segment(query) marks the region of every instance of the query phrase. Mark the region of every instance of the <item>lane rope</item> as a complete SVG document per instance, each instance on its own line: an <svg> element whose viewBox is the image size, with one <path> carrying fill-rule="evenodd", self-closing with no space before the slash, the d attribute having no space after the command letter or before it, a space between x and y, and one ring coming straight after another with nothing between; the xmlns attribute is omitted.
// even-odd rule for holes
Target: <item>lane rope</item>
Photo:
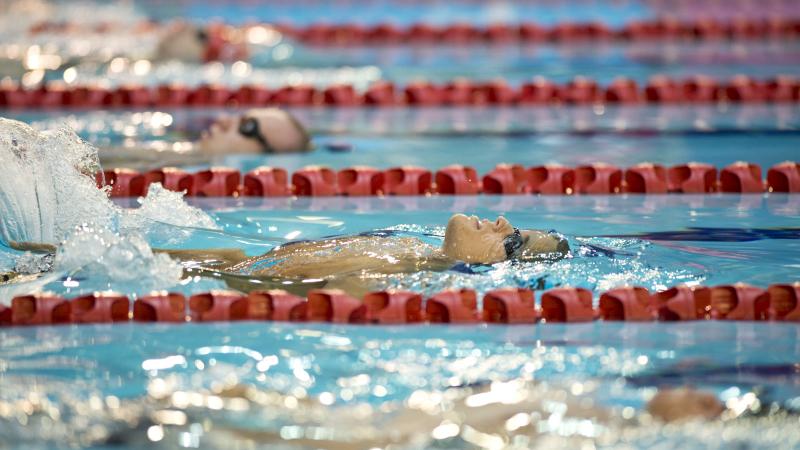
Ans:
<svg viewBox="0 0 800 450"><path fill-rule="evenodd" d="M463 79L441 84L420 81L401 86L385 81L376 82L361 92L349 83L319 88L309 85L294 85L271 89L263 86L245 85L234 88L218 85L203 84L193 87L176 84L167 84L151 87L140 85L125 85L114 88L105 88L97 85L75 86L53 81L36 87L25 87L13 81L0 82L0 108L92 108L203 107L247 106L322 107L382 107L493 106L635 104L792 103L800 102L800 79L786 74L763 80L737 75L724 82L702 75L679 79L659 75L650 78L643 87L633 79L621 77L604 86L590 78L578 76L566 83L559 84L538 76L516 87L505 81L475 82Z"/></svg>
<svg viewBox="0 0 800 450"><path fill-rule="evenodd" d="M632 21L620 27L613 28L601 22L560 22L549 26L527 21L518 24L498 23L485 26L459 22L443 25L420 22L404 26L388 23L365 25L354 23L318 23L302 26L285 23L233 26L217 22L207 25L205 30L211 42L226 41L244 42L251 36L256 43L266 39L265 32L276 31L304 43L316 46L393 45L415 45L445 44L458 45L481 44L546 43L568 44L579 43L600 44L605 42L698 41L786 40L800 38L800 19L777 16L762 18L741 17L724 19L706 17L689 20L666 18ZM133 24L127 23L102 22L89 25L72 22L43 21L29 28L30 34L55 33L95 33L102 34L121 29L137 33L157 32L161 27L157 22L144 21Z"/></svg>
<svg viewBox="0 0 800 450"><path fill-rule="evenodd" d="M800 322L800 281L792 284L772 284L765 289L741 283L711 287L679 285L660 292L649 292L646 288L633 286L621 287L602 292L595 303L591 291L583 288L563 287L543 291L537 303L533 290L516 288L495 289L485 294L480 309L476 292L470 289L446 290L427 297L408 291L380 291L368 293L361 300L336 289L315 289L302 298L282 290L255 291L248 294L227 290L198 293L187 298L180 293L156 292L136 298L132 305L129 297L115 292L97 292L68 300L54 293L41 293L14 297L10 307L0 305L0 326L146 322L184 323L188 322L253 321L326 322L344 324L417 324L425 323L492 324L516 324L592 322L596 320L637 322L715 320Z"/></svg>
<svg viewBox="0 0 800 450"><path fill-rule="evenodd" d="M263 166L243 174L234 168L214 167L193 173L178 168L168 167L142 172L124 168L112 169L96 174L97 187L106 187L110 197L143 197L151 183L159 182L168 190L183 192L192 197L288 197L468 195L602 195L625 194L702 194L723 193L756 194L767 192L782 193L800 193L800 162L785 161L768 169L766 179L762 178L762 169L757 163L737 162L720 169L705 163L689 163L666 167L658 164L642 163L626 168L600 163L571 167L556 165L524 166L517 164L500 164L481 177L474 168L458 164L447 166L436 171L414 166L400 166L382 170L366 166L357 166L336 170L323 166L307 166L291 174L283 168Z"/></svg>

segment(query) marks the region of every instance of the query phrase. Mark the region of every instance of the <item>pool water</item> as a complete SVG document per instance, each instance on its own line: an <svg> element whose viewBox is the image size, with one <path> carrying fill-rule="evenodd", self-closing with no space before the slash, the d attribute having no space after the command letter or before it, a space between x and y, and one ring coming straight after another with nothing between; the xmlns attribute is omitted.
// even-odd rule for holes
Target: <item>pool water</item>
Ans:
<svg viewBox="0 0 800 450"><path fill-rule="evenodd" d="M224 380L253 385L267 392L280 392L298 399L320 399L332 403L331 412L354 405L372 405L376 418L381 405L389 408L417 393L443 390L451 387L522 378L581 393L584 389L606 408L621 411L628 407L639 408L653 388L687 383L710 390L733 402L754 391L765 404L799 396L798 375L794 366L800 353L798 328L794 325L749 323L603 324L458 327L450 326L374 327L248 323L229 324L131 325L3 329L0 340L6 389L0 390L0 404L29 397L32 390L60 407L68 430L59 445L92 442L88 435L119 434L132 448L158 445L144 438L145 430L87 411L88 420L79 421L68 414L87 408L119 413L167 385L181 392L201 392ZM187 438L197 439L201 447L214 444L214 426L236 423L245 429L280 432L287 425L279 410L260 411L255 403L249 413L205 407L188 414L202 415L206 425L168 425L163 447L183 446ZM763 432L744 437L729 433L710 444L702 432L663 431L662 439L677 439L687 448L723 448L727 445L793 447L799 443L790 422L775 421L762 425ZM596 439L598 446L646 448L660 432L654 431L648 436L621 435ZM570 438L593 440L567 427L559 428L556 414L548 421L554 428L542 434L566 445ZM32 418L21 441L58 434ZM8 419L0 421L0 429L6 437L20 431ZM437 443L446 448L473 446L456 438ZM780 442L773 434L776 426L788 426ZM39 442L25 448L41 448L58 444ZM763 352L764 342L770 342L771 351ZM96 398L94 407L84 399ZM430 437L426 446L438 444ZM25 389L17 380L27 380Z"/></svg>
<svg viewBox="0 0 800 450"><path fill-rule="evenodd" d="M361 326L267 322L98 325L0 328L0 449L117 448L670 448L800 448L800 326L786 323L704 321L672 323L595 322L582 324ZM87 197L70 199L53 220L86 224L70 235L54 260L0 246L0 271L36 272L55 263L54 270L0 286L0 304L8 304L14 295L40 288L70 297L101 290L115 290L135 298L158 288L190 294L226 287L221 280L184 275L176 262L153 255L152 249L240 248L251 257L291 241L387 230L439 246L446 221L454 212L506 218L519 228L555 230L569 239L571 254L555 261L505 262L464 271L424 272L380 277L381 288L410 289L428 295L449 287L471 287L481 294L498 287L516 286L542 289L569 285L592 289L595 303L602 291L629 284L659 291L681 283L708 286L744 282L758 286L797 281L800 270L800 196L793 194L734 195L468 196L278 198L176 198L157 190L145 199L121 199L87 206ZM796 104L721 104L489 108L292 108L311 129L317 150L304 155L226 156L210 162L246 171L265 164L293 171L307 165L388 167L409 164L434 170L453 163L468 164L484 174L501 161L529 166L554 163L572 166L600 161L624 167L645 161L668 165L697 161L721 167L742 159L767 168L799 156L800 110ZM798 41L733 42L359 47L316 47L286 43L280 52L265 51L249 66L157 64L138 74L133 63L113 71L107 61L72 66L75 83L99 81L110 87L125 83L220 83L228 86L351 83L360 91L376 80L445 82L463 76L479 81L502 77L515 87L539 74L560 83L585 74L604 84L621 75L643 83L657 73L679 78L700 73L724 80L741 73L760 79L798 71ZM758 17L800 18L800 8L791 1L676 2L663 0L510 2L436 1L237 2L140 0L116 6L57 1L56 19L80 21L180 17L199 22L291 21L299 26L317 22L376 24L390 16L394 24L468 22L477 25L535 19L539 24L597 20L616 28L634 20ZM22 120L41 130L66 124L108 157L119 145L151 146L194 140L220 113L237 114L243 110L150 108L145 110L0 110L0 116ZM721 419L672 425L657 424L646 412L647 401L661 388L691 386L711 393L729 408ZM529 414L515 414L494 432L468 426L468 419L493 411L480 404L460 415L452 404L478 400L487 387L504 391L500 405L526 395L539 401ZM26 22L6 17L0 35L6 47L25 39ZM130 49L133 37L92 37L83 44ZM74 212L94 208L113 217L100 226ZM36 179L41 173L4 173L0 181ZM67 65L43 73L44 80L65 80ZM44 176L36 182L57 190L66 178ZM421 419L420 426L403 435L401 417ZM42 44L66 45L62 36L40 36ZM140 50L155 42L152 35L135 44ZM365 443L375 434L396 442ZM186 163L185 170L200 170L208 164ZM588 420L576 411L591 410Z"/></svg>
<svg viewBox="0 0 800 450"><path fill-rule="evenodd" d="M720 167L740 160L760 164L764 171L776 163L796 159L798 134L800 129L800 108L795 105L765 105L727 106L675 106L522 108L389 108L383 109L361 108L297 108L292 111L302 123L309 125L317 150L308 154L254 156L233 155L217 159L213 163L247 171L263 165L279 167L292 171L315 163L338 169L355 165L370 165L382 169L399 165L415 165L434 170L457 162L472 166L480 173L489 172L499 161L530 166L555 163L572 166L597 162L627 166L643 162L671 165L692 161L708 163ZM103 148L119 146L128 141L144 146L177 140L194 140L220 114L235 114L241 110L167 110L72 112L67 115L56 111L12 112L10 117L32 123L36 128L47 129L67 124L83 138L99 146L101 157L115 154ZM330 146L343 144L348 151L330 151Z"/></svg>

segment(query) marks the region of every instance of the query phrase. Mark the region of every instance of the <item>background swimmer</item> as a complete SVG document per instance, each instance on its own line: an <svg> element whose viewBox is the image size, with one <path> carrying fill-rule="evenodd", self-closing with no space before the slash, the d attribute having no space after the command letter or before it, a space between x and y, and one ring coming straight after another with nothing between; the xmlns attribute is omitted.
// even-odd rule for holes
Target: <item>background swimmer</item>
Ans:
<svg viewBox="0 0 800 450"><path fill-rule="evenodd" d="M292 242L279 246L260 256L247 258L241 250L163 250L169 254L188 263L197 273L223 278L230 287L246 291L265 287L264 283L276 282L276 287L301 292L313 287L340 288L354 295L361 295L376 288L387 275L428 271L441 272L450 270L469 271L473 265L489 265L508 260L525 260L559 258L569 253L569 243L560 235L534 230L519 230L501 216L494 221L457 213L449 219L441 247L428 243L417 237L390 230L309 241ZM285 284L288 279L298 281L294 286Z"/></svg>
<svg viewBox="0 0 800 450"><path fill-rule="evenodd" d="M198 141L181 143L177 146L147 147L119 147L100 149L99 153L100 161L104 168L126 167L140 170L168 166L205 163L225 154L276 154L312 151L311 137L304 126L289 112L276 108L251 109L238 117L223 116L217 119L207 130L203 131Z"/></svg>

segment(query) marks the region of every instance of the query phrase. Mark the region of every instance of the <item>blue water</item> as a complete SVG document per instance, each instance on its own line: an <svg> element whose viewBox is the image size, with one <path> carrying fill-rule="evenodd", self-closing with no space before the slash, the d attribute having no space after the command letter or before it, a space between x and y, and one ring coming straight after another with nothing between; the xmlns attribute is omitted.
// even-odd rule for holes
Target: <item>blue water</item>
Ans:
<svg viewBox="0 0 800 450"><path fill-rule="evenodd" d="M246 171L262 165L282 167L292 171L311 164L321 164L336 168L362 164L382 168L405 164L421 166L434 170L456 162L474 166L481 174L489 171L499 162L515 163L527 166L556 163L572 166L600 161L623 166L644 162L672 165L695 161L722 167L737 161L748 161L762 165L764 170L777 163L798 158L797 146L800 129L800 108L794 105L728 106L619 107L521 108L422 108L348 109L299 108L291 111L311 130L317 150L308 154L256 156L233 155L218 159L215 163ZM238 114L241 110L183 110L163 110L167 115L155 120L152 112L108 111L34 112L10 111L8 116L32 123L43 130L67 123L83 138L102 148L122 144L123 131L128 138L145 144L150 142L193 139L220 114ZM351 150L345 153L328 151L329 144L348 144ZM169 126L163 126L163 117L168 117Z"/></svg>
<svg viewBox="0 0 800 450"><path fill-rule="evenodd" d="M101 436L109 429L126 448L152 448L149 431L110 420L117 407L148 407L141 399L168 386L183 392L206 392L221 380L235 380L258 389L304 399L325 399L337 408L354 403L390 407L420 391L440 392L453 387L516 379L534 380L570 390L586 390L599 409L631 407L640 408L653 388L689 384L733 401L755 392L763 404L792 405L787 401L800 395L796 363L800 354L800 328L790 324L720 323L602 324L459 327L450 326L374 327L248 323L224 324L77 326L5 329L0 332L1 380L9 385L0 392L0 401L27 399L27 389L20 391L22 380L58 408L70 430L54 442L47 421L32 420L20 436L14 423L0 419L0 428L8 436L18 436L21 448L59 448L81 442L87 447L86 429ZM283 409L261 409L255 404L249 412L227 412L215 407L188 409L190 424L164 427L171 430L160 444L167 448L185 447L188 435L214 447L214 427L236 426L259 431L280 430L283 423L293 424ZM767 435L753 433L731 439L748 448L775 445L791 448L798 443L793 433L769 442L789 431L793 425L774 421L759 428ZM702 430L686 431L682 439L673 431L653 436L655 443L679 439L683 448L704 448ZM653 441L630 437L629 447L649 448ZM88 411L110 405L108 416ZM205 423L205 434L194 428L193 422ZM470 446L451 441L447 448ZM748 427L746 419L730 424ZM86 415L86 419L74 419L75 412Z"/></svg>
<svg viewBox="0 0 800 450"><path fill-rule="evenodd" d="M482 81L500 78L513 85L520 85L538 75L559 83L564 83L579 75L588 76L606 85L616 78L623 76L644 84L654 75L666 75L678 79L701 74L724 80L738 74L759 78L767 78L782 74L796 74L800 59L800 45L791 41L757 41L752 42L722 43L718 42L690 44L672 43L647 43L621 44L597 42L574 45L529 44L496 46L488 45L417 47L401 46L331 47L297 46L294 56L282 62L269 61L256 57L264 66L287 65L303 67L326 62L330 66L378 66L384 79L403 84L422 79L443 84L459 77Z"/></svg>
<svg viewBox="0 0 800 450"><path fill-rule="evenodd" d="M341 405L369 405L374 411L362 421L382 427L381 411L402 406L420 389L442 394L448 389L518 379L549 385L554 393L586 394L598 407L620 417L628 406L640 413L657 388L692 385L734 405L754 394L765 408L800 409L800 327L791 324L746 322L545 324L512 326L438 326L380 327L246 322L216 324L80 326L0 328L0 448L209 448L236 448L236 442L214 437L225 424L275 433L304 419L289 415L291 401L334 402L323 414L327 421L338 417ZM744 282L759 286L800 280L800 195L765 195L539 197L233 198L188 199L217 221L219 232L151 224L144 234L152 247L184 249L234 247L256 256L286 241L359 233L386 228L401 229L436 243L450 214L462 212L491 218L503 214L517 227L558 231L566 235L573 249L572 257L549 263L500 264L478 273L412 278L403 286L428 293L449 286L468 286L479 290L544 281L546 287L565 284L590 288L595 293L629 283L656 291L678 283L712 285ZM670 165L694 160L723 166L741 159L768 166L799 157L800 109L795 105L677 107L304 109L293 110L311 129L318 150L306 155L226 157L213 162L247 170L266 164L294 170L311 163L340 168L363 163L382 168L408 163L434 169L456 162L487 172L498 162L574 165L599 161L625 166L647 161ZM459 75L483 80L501 75L514 85L540 74L561 82L578 75L589 75L604 83L622 74L642 82L657 72L675 76L703 73L725 79L739 72L758 77L797 73L798 47L793 41L738 44L472 47L454 48L299 48L288 64L315 69L345 66L374 67L382 78L404 83L420 77L443 82ZM305 24L321 21L372 24L388 20L397 24L467 22L478 24L531 21L547 25L564 21L600 20L612 27L664 14L691 19L711 12L722 18L740 11L753 18L776 12L791 18L798 8L789 3L700 5L670 1L424 2L412 1L328 2L168 2L136 1L151 17L242 23L250 19ZM194 139L222 110L146 111L0 111L0 116L22 119L48 129L64 121L100 148L121 144L124 135L137 143ZM599 448L800 448L796 416L760 422L740 419L664 429L644 423L656 435L591 441ZM157 389L194 394L217 390L221 381L249 385L282 399L282 406L236 412L205 405L171 408L190 415L187 425L170 426L159 444L145 425L159 407ZM134 297L146 293L139 287L107 279L102 273L81 270L48 282L44 288L70 297L95 290L116 289ZM225 286L219 281L187 278L178 286L156 286L191 294ZM0 246L0 272L12 270L20 253ZM463 441L420 444L420 448L473 448ZM581 443L553 440L544 447L575 448ZM350 151L338 154L328 150L329 144L349 144ZM136 419L128 426L113 419L123 412ZM321 87L337 77L311 76ZM184 73L179 81L203 79L196 73ZM603 247L607 252L584 254L587 246ZM138 207L135 199L119 199L120 206ZM44 404L43 411L37 418L30 408ZM106 432L120 435L104 444Z"/></svg>
<svg viewBox="0 0 800 450"><path fill-rule="evenodd" d="M279 22L284 21L299 25L323 21L329 23L352 22L364 24L374 24L388 21L402 25L424 21L433 24L446 24L454 22L465 22L481 24L499 23L517 23L523 21L534 21L543 25L566 21L601 21L612 26L619 26L631 20L653 17L653 11L640 1L614 2L583 1L577 2L483 2L466 2L461 4L443 1L420 2L388 1L355 2L351 1L313 2L304 1L285 3L271 2L265 3L243 2L198 2L170 4L166 5L162 2L145 0L136 3L151 16L161 18L179 17L196 21L224 20L230 23L243 23L254 20Z"/></svg>

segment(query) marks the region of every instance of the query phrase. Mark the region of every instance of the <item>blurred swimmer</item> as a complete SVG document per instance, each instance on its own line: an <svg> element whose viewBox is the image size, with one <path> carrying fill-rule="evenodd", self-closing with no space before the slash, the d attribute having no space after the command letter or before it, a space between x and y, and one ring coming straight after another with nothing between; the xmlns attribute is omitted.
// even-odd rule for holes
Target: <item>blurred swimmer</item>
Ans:
<svg viewBox="0 0 800 450"><path fill-rule="evenodd" d="M178 145L158 147L116 147L99 149L100 162L105 169L123 167L141 170L161 167L208 163L219 157L231 154L276 154L306 152L313 150L311 137L305 127L289 112L276 108L262 108L249 110L237 117L223 116L218 118L207 130L203 131L199 140L195 142L185 142Z"/></svg>
<svg viewBox="0 0 800 450"><path fill-rule="evenodd" d="M526 442L525 448L553 448L555 436L561 435L560 447L577 447L593 439L602 440L629 431L691 421L711 423L727 411L714 394L687 387L658 390L639 415L622 415L600 406L588 395L575 396L547 384L513 380L454 387L441 392L417 390L405 402L394 402L378 408L362 404L331 405L332 400L320 401L309 395L296 396L264 391L255 386L242 385L222 386L212 392L170 392L165 381L159 379L148 406L130 405L130 412L116 415L130 419L108 436L108 443L131 445L146 439L146 431L159 426L163 442L171 442L187 431L185 424L200 422L208 424L201 441L208 446L245 446L278 445L282 448L315 448L332 450L358 448L437 448L444 442L447 448L483 448L506 448L510 442ZM269 411L264 420L240 420L244 411L257 419L261 410ZM237 412L238 420L225 416L228 409ZM579 422L582 432L567 432ZM187 398L197 399L188 406ZM174 421L175 413L183 420Z"/></svg>

